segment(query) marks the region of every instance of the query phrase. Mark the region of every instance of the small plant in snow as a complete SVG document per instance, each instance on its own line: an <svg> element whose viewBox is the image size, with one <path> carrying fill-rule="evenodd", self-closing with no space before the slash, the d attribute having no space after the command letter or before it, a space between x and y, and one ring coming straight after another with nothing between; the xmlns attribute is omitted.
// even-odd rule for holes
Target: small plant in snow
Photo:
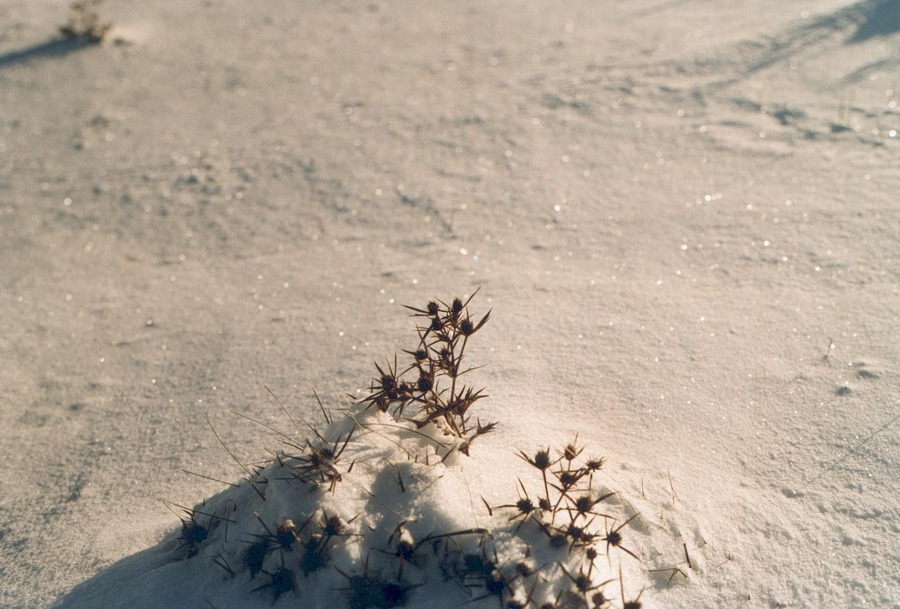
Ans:
<svg viewBox="0 0 900 609"><path fill-rule="evenodd" d="M461 377L472 369L463 368L464 352L469 339L489 321L490 311L477 321L470 317L467 306L471 297L465 303L458 297L449 305L436 301L429 302L425 309L407 307L427 323L418 326L419 344L415 350L405 352L413 360L405 370L398 372L396 357L393 365L383 369L376 363L380 377L373 379L371 394L362 400L364 404L375 407L382 412L390 412L397 418L405 418L419 428L432 426L461 441L453 447L468 456L471 443L478 437L493 430L496 423L481 425L479 420L473 427L468 409L476 402L485 397L482 389L476 390L463 384ZM416 379L408 382L405 377L410 373L415 373Z"/></svg>
<svg viewBox="0 0 900 609"><path fill-rule="evenodd" d="M462 500L453 480L465 482L466 460L453 455L469 455L474 440L494 430L496 423L482 424L469 410L486 395L462 382L471 369L463 365L467 343L489 320L490 312L478 318L470 315L469 300L432 301L423 308L410 308L418 321L416 346L405 352L409 363L377 365L369 394L345 408L331 412L320 403L324 428L294 417L295 434L279 433L285 446L267 463L248 471L247 479L181 516L181 533L173 537L172 560L206 560L220 571L224 586L231 586L229 595L263 596L273 604L284 602L311 608L341 606L356 609L401 607L416 598L439 599L441 607L460 607L471 603L503 609L640 609L642 591L626 595L622 567L643 569L643 548L629 536L630 525L639 518L615 493L598 484L604 458L586 455L577 440L561 447L517 452L530 476L510 478L510 501L476 510L471 500Z"/></svg>
<svg viewBox="0 0 900 609"><path fill-rule="evenodd" d="M71 12L67 23L59 27L59 33L67 40L83 43L101 43L113 25L101 22L99 15L95 9L105 0L78 0L71 5Z"/></svg>

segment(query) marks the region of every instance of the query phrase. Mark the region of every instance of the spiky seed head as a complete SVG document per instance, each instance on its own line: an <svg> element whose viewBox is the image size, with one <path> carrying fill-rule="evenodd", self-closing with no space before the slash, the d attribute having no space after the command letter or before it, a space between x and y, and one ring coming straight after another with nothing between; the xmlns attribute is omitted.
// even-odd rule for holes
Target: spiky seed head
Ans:
<svg viewBox="0 0 900 609"><path fill-rule="evenodd" d="M588 547L585 552L586 558L590 561L594 561L598 556L598 551L593 547Z"/></svg>
<svg viewBox="0 0 900 609"><path fill-rule="evenodd" d="M443 322L437 317L433 317L430 326L430 330L435 331L440 331L443 327Z"/></svg>
<svg viewBox="0 0 900 609"><path fill-rule="evenodd" d="M438 303L434 301L430 301L427 305L426 309L429 315L433 316L437 315L439 311L439 307Z"/></svg>
<svg viewBox="0 0 900 609"><path fill-rule="evenodd" d="M310 445L310 453L306 458L306 460L312 469L325 467L334 460L334 455L332 450L328 447L318 448Z"/></svg>
<svg viewBox="0 0 900 609"><path fill-rule="evenodd" d="M585 532L584 528L577 526L571 523L567 528L565 534L569 537L571 537L573 541L577 541L581 539Z"/></svg>
<svg viewBox="0 0 900 609"><path fill-rule="evenodd" d="M463 308L463 302L458 298L454 298L452 303L451 310L453 314L457 314L461 312Z"/></svg>
<svg viewBox="0 0 900 609"><path fill-rule="evenodd" d="M552 509L552 506L549 500L545 497L540 497L538 504L539 508L543 511L548 511Z"/></svg>
<svg viewBox="0 0 900 609"><path fill-rule="evenodd" d="M396 387L396 379L394 376L385 374L381 376L380 382L383 391L387 393L392 392Z"/></svg>
<svg viewBox="0 0 900 609"><path fill-rule="evenodd" d="M551 461L550 457L549 450L541 450L536 453L533 460L533 464L537 469L544 470L551 466Z"/></svg>
<svg viewBox="0 0 900 609"><path fill-rule="evenodd" d="M290 519L285 519L277 527L275 536L279 544L284 548L290 550L294 542L297 541L296 528L293 521Z"/></svg>
<svg viewBox="0 0 900 609"><path fill-rule="evenodd" d="M581 476L577 471L564 470L558 473L557 477L560 483L565 487L570 487L577 483Z"/></svg>
<svg viewBox="0 0 900 609"><path fill-rule="evenodd" d="M585 462L585 467L590 471L597 471L603 468L605 464L605 459L602 457L594 457Z"/></svg>
<svg viewBox="0 0 900 609"><path fill-rule="evenodd" d="M417 349L413 354L416 361L423 361L427 359L428 355L427 351L424 349Z"/></svg>
<svg viewBox="0 0 900 609"><path fill-rule="evenodd" d="M582 495L577 498L575 502L574 506L578 514L587 514L593 507L595 503L591 495Z"/></svg>
<svg viewBox="0 0 900 609"><path fill-rule="evenodd" d="M530 514L534 509L534 504L530 499L526 498L522 498L517 501L516 504L517 509L523 514Z"/></svg>
<svg viewBox="0 0 900 609"><path fill-rule="evenodd" d="M505 588L506 583L501 573L497 569L493 569L489 574L485 582L485 588L491 595L498 595L502 593Z"/></svg>
<svg viewBox="0 0 900 609"><path fill-rule="evenodd" d="M433 380L426 376L420 376L417 382L417 387L420 392L426 392L432 389L433 385Z"/></svg>
<svg viewBox="0 0 900 609"><path fill-rule="evenodd" d="M459 329L461 334L465 336L469 336L474 333L474 326L470 319L466 318L461 321L459 325Z"/></svg>
<svg viewBox="0 0 900 609"><path fill-rule="evenodd" d="M576 577L574 579L574 583L577 589L581 592L587 592L591 587L591 580L589 576L585 574L581 573Z"/></svg>

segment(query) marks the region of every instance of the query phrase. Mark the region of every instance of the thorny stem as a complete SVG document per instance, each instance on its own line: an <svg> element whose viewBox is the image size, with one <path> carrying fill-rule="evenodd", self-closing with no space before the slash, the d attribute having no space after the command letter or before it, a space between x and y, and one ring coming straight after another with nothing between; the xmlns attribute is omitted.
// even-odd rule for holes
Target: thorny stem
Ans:
<svg viewBox="0 0 900 609"><path fill-rule="evenodd" d="M455 404L458 397L456 393L456 382L459 375L459 364L461 363L467 342L469 336L463 336L462 346L461 346L459 355L455 361L451 384L451 398L450 403ZM465 420L462 420L462 425L463 429L461 431L464 435L465 431Z"/></svg>
<svg viewBox="0 0 900 609"><path fill-rule="evenodd" d="M551 502L548 482L547 477L546 468L541 470L542 475L545 494L547 505L550 506ZM554 507L551 511L551 525L555 518L556 508Z"/></svg>

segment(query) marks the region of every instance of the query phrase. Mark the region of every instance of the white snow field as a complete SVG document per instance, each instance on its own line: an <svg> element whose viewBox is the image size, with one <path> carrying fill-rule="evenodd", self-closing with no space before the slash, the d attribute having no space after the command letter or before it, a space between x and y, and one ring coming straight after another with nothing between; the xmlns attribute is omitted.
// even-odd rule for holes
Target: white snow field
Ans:
<svg viewBox="0 0 900 609"><path fill-rule="evenodd" d="M460 2L352 1L108 0L83 7L111 26L100 44L59 37L74 10L59 0L0 0L0 608L315 607L500 608L900 608L900 4L895 0L685 0ZM413 315L434 300L447 316L455 297L467 306L447 327L465 337L465 375L419 386L423 361L414 359L430 315ZM387 403L366 400L395 378L417 388L400 387ZM470 342L459 323L468 314L474 326L492 311Z"/></svg>

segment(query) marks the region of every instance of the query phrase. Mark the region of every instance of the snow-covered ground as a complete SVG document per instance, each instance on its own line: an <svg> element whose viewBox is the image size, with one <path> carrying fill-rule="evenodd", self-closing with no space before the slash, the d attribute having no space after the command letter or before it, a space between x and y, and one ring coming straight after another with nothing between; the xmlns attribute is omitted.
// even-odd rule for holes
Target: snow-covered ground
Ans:
<svg viewBox="0 0 900 609"><path fill-rule="evenodd" d="M620 533L639 561L600 540L593 581L618 609L639 594L643 607L900 607L900 40L900 4L895 0L540 2L410 2L107 0L96 9L113 27L103 45L73 45L55 40L71 9L56 0L1 0L0 22L0 607L315 606L315 602L376 603L359 576L384 574L406 584L406 607L494 607L518 599L535 608L575 582L578 552L547 553L537 522L509 521L521 492L540 499L541 474L521 457L549 447L553 456L573 441L607 462L592 480L597 493L613 492L594 521L601 537L636 513ZM493 314L466 350L472 384L489 395L472 406L473 416L500 424L463 455L423 467L386 438L404 434L369 409L343 455L341 483L310 494L275 476L266 502L243 480L285 446L279 432L298 438L307 419L332 443L347 436L341 409L368 394L376 367L415 347L414 320L405 307L474 294L470 308ZM490 574L462 569L438 584L442 551L496 560L527 556L522 543L532 543L535 575L508 574L508 591L477 600ZM350 552L320 571L303 574L298 552L324 531L326 515L339 514L355 534L332 539ZM290 518L299 530L297 551L267 547L265 569L251 577L244 550ZM483 529L421 544L410 562L372 549L370 573L351 555L367 545L396 552L398 539ZM180 505L211 529L208 543L184 544ZM297 570L295 585L279 594L271 579L283 560ZM313 390L336 415L334 427L324 422ZM411 479L407 494L392 485L394 469ZM413 433L399 444L426 442Z"/></svg>

